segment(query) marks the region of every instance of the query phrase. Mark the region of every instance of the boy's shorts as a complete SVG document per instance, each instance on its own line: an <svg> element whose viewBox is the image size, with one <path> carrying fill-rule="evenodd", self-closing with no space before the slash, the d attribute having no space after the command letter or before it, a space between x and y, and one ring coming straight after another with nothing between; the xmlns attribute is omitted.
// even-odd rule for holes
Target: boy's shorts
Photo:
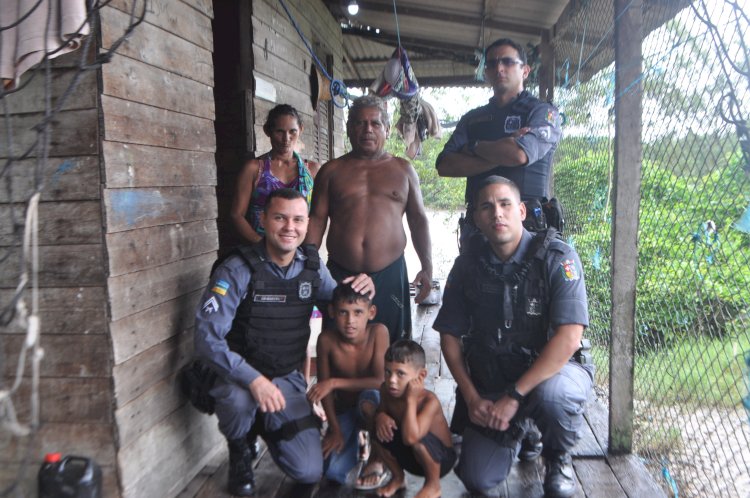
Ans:
<svg viewBox="0 0 750 498"><path fill-rule="evenodd" d="M416 458L412 447L405 445L402 438L399 428L395 428L392 441L386 443L380 442L381 446L392 454L402 468L412 474L420 476L424 476L424 471L421 465ZM457 455L454 448L445 446L439 438L431 433L427 433L419 442L423 444L434 461L440 464L440 477L442 477L450 471L456 463Z"/></svg>

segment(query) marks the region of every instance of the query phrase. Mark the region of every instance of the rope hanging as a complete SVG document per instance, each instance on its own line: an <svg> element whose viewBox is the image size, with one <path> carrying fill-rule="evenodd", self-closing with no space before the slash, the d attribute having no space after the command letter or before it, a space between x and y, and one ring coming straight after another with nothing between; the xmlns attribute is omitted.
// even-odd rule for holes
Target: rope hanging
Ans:
<svg viewBox="0 0 750 498"><path fill-rule="evenodd" d="M319 70L330 82L330 92L333 104L337 107L344 108L347 104L350 97L346 85L340 80L332 78L314 52L286 4L284 0L279 0L279 2L286 13L290 21L305 45ZM336 97L343 97L343 103L338 103Z"/></svg>
<svg viewBox="0 0 750 498"><path fill-rule="evenodd" d="M393 0L393 5L395 22L396 26L397 42L399 48L401 48L400 33L400 31L398 17L396 5L396 0Z"/></svg>

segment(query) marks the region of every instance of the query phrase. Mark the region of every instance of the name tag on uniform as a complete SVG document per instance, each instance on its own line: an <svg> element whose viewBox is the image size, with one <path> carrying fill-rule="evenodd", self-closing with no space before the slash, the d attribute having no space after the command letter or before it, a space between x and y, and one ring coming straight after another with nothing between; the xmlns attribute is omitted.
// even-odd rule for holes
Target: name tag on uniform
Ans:
<svg viewBox="0 0 750 498"><path fill-rule="evenodd" d="M480 291L483 293L487 293L498 294L502 293L503 288L499 285L496 285L488 283L483 283L481 284L480 285Z"/></svg>
<svg viewBox="0 0 750 498"><path fill-rule="evenodd" d="M273 295L253 294L253 302L260 303L286 303L286 295Z"/></svg>

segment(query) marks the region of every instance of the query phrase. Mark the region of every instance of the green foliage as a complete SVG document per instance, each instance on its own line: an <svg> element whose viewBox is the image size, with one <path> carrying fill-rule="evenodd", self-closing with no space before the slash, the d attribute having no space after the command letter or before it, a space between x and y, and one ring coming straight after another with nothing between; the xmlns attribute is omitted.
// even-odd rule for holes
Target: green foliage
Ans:
<svg viewBox="0 0 750 498"><path fill-rule="evenodd" d="M744 334L739 334L730 339L700 337L686 339L666 349L648 352L636 358L636 367L635 390L637 399L650 399L657 403L668 405L677 403L701 406L717 406L732 407L740 405L743 396L747 393L748 387L743 380L743 370L744 356L750 352L750 338ZM739 320L735 325L741 327ZM703 368L694 368L700 364Z"/></svg>
<svg viewBox="0 0 750 498"><path fill-rule="evenodd" d="M637 294L638 348L661 348L685 336L720 336L726 333L726 324L739 313L750 308L750 237L732 228L748 203L742 190L746 182L743 176L739 154L735 152L710 166L696 169L703 175L677 175L654 159L644 162L641 195ZM557 163L555 189L567 208L568 226L585 268L592 311L592 334L601 334L604 342L609 327L610 259L611 218L608 203L611 161L606 151L600 150L567 154L566 160ZM716 225L716 233L706 229L709 219Z"/></svg>

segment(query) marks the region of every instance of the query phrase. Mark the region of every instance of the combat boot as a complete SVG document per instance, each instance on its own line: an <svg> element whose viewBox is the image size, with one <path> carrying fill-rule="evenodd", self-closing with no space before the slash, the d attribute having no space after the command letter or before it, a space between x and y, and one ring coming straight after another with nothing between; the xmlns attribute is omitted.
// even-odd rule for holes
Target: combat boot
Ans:
<svg viewBox="0 0 750 498"><path fill-rule="evenodd" d="M576 490L576 481L573 468L571 456L566 452L555 452L548 456L545 456L546 464L546 470L544 486L545 497L552 498L567 498L573 496Z"/></svg>
<svg viewBox="0 0 750 498"><path fill-rule="evenodd" d="M260 454L261 450L261 446L257 436L253 434L249 434L246 438L247 443L251 453L252 460L257 459Z"/></svg>
<svg viewBox="0 0 750 498"><path fill-rule="evenodd" d="M532 426L527 431L522 441L518 455L519 460L526 462L532 461L536 459L541 455L543 448L541 432L536 427Z"/></svg>
<svg viewBox="0 0 750 498"><path fill-rule="evenodd" d="M228 483L227 487L230 494L240 496L253 496L255 491L255 485L252 467L252 453L245 438L238 438L240 439L228 440L229 452L229 468Z"/></svg>

